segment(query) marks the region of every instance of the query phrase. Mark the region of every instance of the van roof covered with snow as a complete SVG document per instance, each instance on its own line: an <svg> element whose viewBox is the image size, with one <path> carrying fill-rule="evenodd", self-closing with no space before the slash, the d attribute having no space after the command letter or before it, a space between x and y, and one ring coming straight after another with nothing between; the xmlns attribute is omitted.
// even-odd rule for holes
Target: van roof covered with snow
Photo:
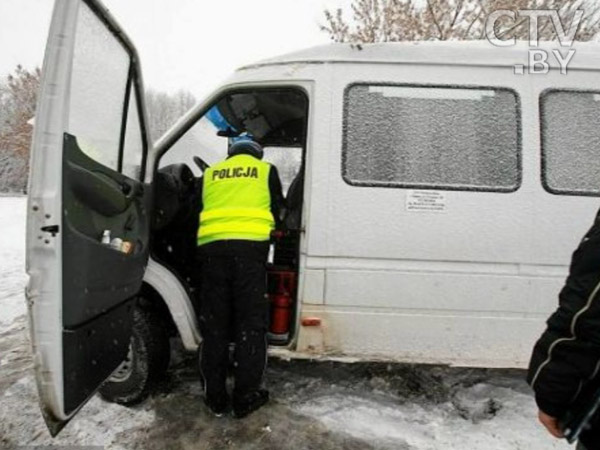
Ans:
<svg viewBox="0 0 600 450"><path fill-rule="evenodd" d="M313 47L267 59L241 67L239 70L244 70L267 66L294 64L358 63L381 64L405 64L487 66L511 67L517 65L529 66L528 51L533 50L541 50L549 54L548 63L552 68L560 68L557 59L551 55L553 51L560 51L564 59L572 48L576 52L568 67L572 69L600 69L600 45L596 43L587 43L577 42L570 46L561 46L559 42L540 42L539 46L534 46L524 41L518 41L515 46L499 47L486 40L461 42L453 41L411 42L399 42L355 45L337 43Z"/></svg>

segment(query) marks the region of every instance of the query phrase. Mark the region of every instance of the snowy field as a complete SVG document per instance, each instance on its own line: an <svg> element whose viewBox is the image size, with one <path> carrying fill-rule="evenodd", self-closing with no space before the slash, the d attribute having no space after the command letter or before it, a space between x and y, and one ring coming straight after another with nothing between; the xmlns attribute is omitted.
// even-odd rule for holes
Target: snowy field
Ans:
<svg viewBox="0 0 600 450"><path fill-rule="evenodd" d="M114 449L325 449L454 450L567 449L566 443L553 440L536 423L536 408L522 371L451 369L441 367L377 364L353 364L271 361L266 380L274 398L267 407L241 421L230 418L217 419L209 416L201 401L201 387L193 355L187 355L178 349L174 352L169 379L149 400L133 408L126 408L94 398L54 441L50 438L39 412L30 356L25 316L24 283L25 198L0 197L0 449L27 446L62 446L83 445Z"/></svg>

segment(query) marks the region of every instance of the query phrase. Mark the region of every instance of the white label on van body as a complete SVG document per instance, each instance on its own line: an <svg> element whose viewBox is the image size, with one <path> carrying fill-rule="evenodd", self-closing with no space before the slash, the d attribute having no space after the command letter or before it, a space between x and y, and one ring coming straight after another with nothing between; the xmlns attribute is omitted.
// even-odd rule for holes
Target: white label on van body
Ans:
<svg viewBox="0 0 600 450"><path fill-rule="evenodd" d="M445 192L424 190L408 190L406 197L406 210L409 212L430 212L441 213L446 212L446 196Z"/></svg>
<svg viewBox="0 0 600 450"><path fill-rule="evenodd" d="M438 88L433 89L429 88L406 87L398 86L369 86L369 92L382 94L384 97L397 98L445 100L473 100L480 101L487 97L494 97L496 92L492 89L460 89L452 88L448 89Z"/></svg>

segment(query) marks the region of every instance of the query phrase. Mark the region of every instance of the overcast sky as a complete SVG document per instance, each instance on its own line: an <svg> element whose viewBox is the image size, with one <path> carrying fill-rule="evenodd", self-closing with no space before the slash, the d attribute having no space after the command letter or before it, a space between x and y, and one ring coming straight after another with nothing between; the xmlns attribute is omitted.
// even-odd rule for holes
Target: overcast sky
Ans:
<svg viewBox="0 0 600 450"><path fill-rule="evenodd" d="M171 92L185 88L199 97L206 95L240 65L268 57L311 46L329 43L328 35L319 30L319 24L324 23L323 9L348 6L351 0L218 0L210 2L203 0L104 0L104 4L110 9L135 43L140 53L146 84L157 89ZM0 77L13 71L17 64L30 68L41 66L54 0L0 0Z"/></svg>

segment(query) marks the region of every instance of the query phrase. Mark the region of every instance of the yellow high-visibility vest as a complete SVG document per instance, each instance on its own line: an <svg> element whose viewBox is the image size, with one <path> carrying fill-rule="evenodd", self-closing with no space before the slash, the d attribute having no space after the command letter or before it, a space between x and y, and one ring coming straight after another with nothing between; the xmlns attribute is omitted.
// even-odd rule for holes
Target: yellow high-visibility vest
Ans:
<svg viewBox="0 0 600 450"><path fill-rule="evenodd" d="M204 174L202 196L203 208L200 214L200 223L197 236L198 247L214 241L236 239L255 241L269 241L271 231L275 228L275 222L271 210L271 197L269 187L269 180L270 164L248 155L241 154L232 157L207 169Z"/></svg>

